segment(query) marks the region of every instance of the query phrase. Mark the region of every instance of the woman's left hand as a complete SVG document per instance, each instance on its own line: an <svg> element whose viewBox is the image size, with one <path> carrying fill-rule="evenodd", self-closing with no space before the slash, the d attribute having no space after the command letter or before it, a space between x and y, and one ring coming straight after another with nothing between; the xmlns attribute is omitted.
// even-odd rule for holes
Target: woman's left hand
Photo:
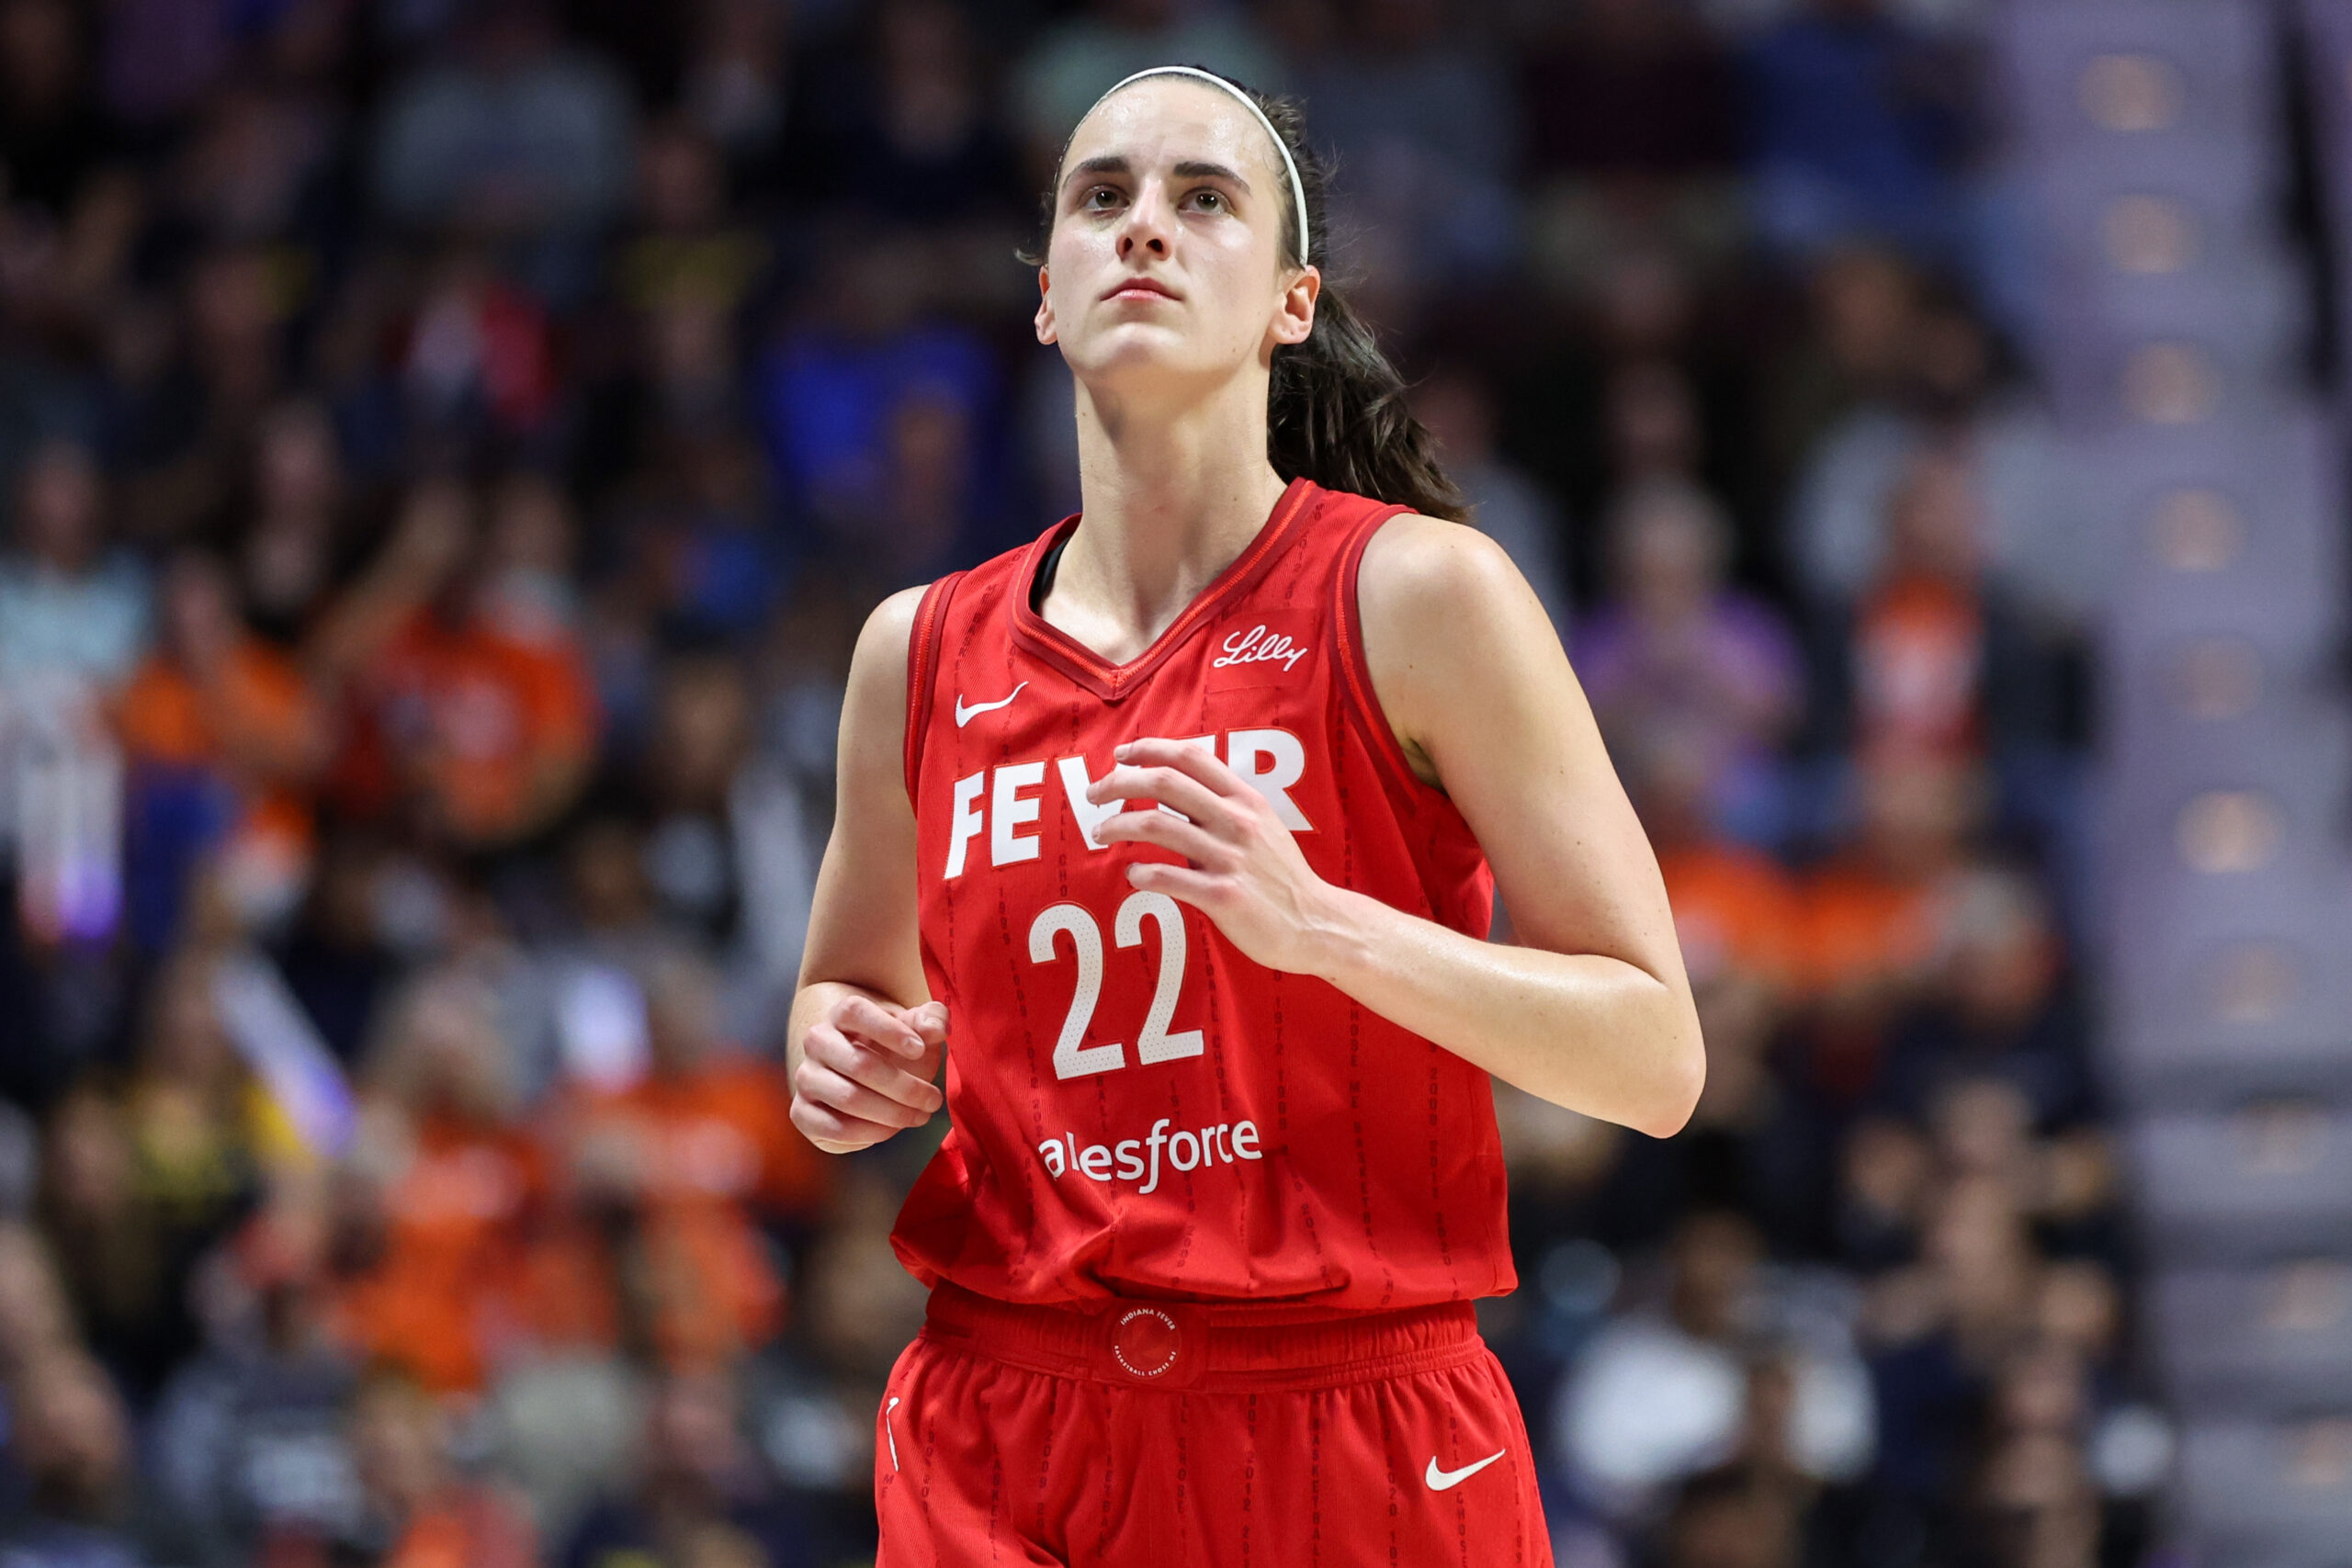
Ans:
<svg viewBox="0 0 2352 1568"><path fill-rule="evenodd" d="M1340 934L1345 895L1314 873L1270 801L1198 744L1150 738L1116 747L1112 770L1091 785L1087 795L1093 804L1131 803L1095 830L1099 841L1148 843L1182 857L1183 864L1145 860L1128 866L1128 881L1136 889L1160 892L1201 910L1237 948L1261 965L1288 973L1316 973L1325 966L1320 960ZM1170 809L1135 808L1137 801L1152 801Z"/></svg>

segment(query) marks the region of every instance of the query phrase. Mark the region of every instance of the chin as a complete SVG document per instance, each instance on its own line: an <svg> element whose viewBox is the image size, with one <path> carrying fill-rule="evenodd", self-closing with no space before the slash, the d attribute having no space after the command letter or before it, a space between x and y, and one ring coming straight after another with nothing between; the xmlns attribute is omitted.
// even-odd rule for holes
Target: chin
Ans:
<svg viewBox="0 0 2352 1568"><path fill-rule="evenodd" d="M1187 334L1153 323L1124 323L1077 346L1064 345L1065 356L1075 375L1091 381L1112 382L1139 375L1201 374L1216 367L1204 362L1199 344Z"/></svg>

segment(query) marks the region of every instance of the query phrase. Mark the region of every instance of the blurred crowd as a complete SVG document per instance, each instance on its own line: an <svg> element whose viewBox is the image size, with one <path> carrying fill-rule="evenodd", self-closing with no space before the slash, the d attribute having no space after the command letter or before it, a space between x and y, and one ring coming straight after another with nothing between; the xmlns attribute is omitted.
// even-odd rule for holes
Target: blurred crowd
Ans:
<svg viewBox="0 0 2352 1568"><path fill-rule="evenodd" d="M1501 1092L1522 1290L1483 1312L1529 1412L1562 1562L1577 1568L2125 1568L2143 1560L2167 1437L2135 1382L2114 1172L2088 1064L2080 883L2087 593L2038 404L2015 372L2014 258L1972 4L1844 0L0 0L0 1520L8 1568L831 1566L871 1558L872 1409L923 1303L886 1238L926 1137L829 1162L790 1128L779 1040L831 804L833 737L850 642L880 595L1026 539L1077 505L1068 373L1029 337L1035 276L1015 262L1063 134L1105 85L1143 64L1193 61L1303 98L1336 161L1337 270L1407 368L1450 468L1555 615L1662 861L1707 1029L1711 1078L1693 1128L1663 1145Z"/></svg>

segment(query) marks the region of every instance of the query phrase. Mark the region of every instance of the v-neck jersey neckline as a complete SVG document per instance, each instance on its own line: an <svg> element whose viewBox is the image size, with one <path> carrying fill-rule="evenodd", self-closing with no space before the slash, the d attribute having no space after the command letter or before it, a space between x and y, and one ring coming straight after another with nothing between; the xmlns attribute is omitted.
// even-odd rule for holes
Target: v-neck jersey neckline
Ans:
<svg viewBox="0 0 2352 1568"><path fill-rule="evenodd" d="M1047 554L1070 537L1083 515L1072 514L1042 536L1023 551L1012 600L1016 641L1105 700L1116 700L1136 688L1217 612L1247 588L1294 538L1316 487L1304 477L1292 479L1249 546L1187 604L1145 650L1125 663L1114 663L1046 619L1032 604L1037 575Z"/></svg>

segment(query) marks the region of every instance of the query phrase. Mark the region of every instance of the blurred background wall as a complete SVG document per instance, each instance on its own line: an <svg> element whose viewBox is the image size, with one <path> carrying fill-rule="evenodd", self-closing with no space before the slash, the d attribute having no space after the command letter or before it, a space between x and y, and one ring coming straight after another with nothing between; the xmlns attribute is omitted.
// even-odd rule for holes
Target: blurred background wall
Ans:
<svg viewBox="0 0 2352 1568"><path fill-rule="evenodd" d="M2346 855L2344 265L2352 204L2352 3L2287 0L0 0L0 1563L817 1568L870 1561L873 1408L923 1303L886 1242L896 1202L937 1134L829 1162L790 1129L779 1039L831 805L833 734L854 633L879 596L1027 539L1076 505L1069 377L1029 334L1037 195L1073 119L1125 72L1178 60L1302 97L1337 173L1334 269L1408 369L1450 467L1554 614L1662 859L1707 1028L1712 1076L1692 1128L1661 1144L1499 1092L1522 1288L1481 1313L1528 1410L1561 1562L1582 1568L2342 1568L2352 1535L2352 923Z"/></svg>

